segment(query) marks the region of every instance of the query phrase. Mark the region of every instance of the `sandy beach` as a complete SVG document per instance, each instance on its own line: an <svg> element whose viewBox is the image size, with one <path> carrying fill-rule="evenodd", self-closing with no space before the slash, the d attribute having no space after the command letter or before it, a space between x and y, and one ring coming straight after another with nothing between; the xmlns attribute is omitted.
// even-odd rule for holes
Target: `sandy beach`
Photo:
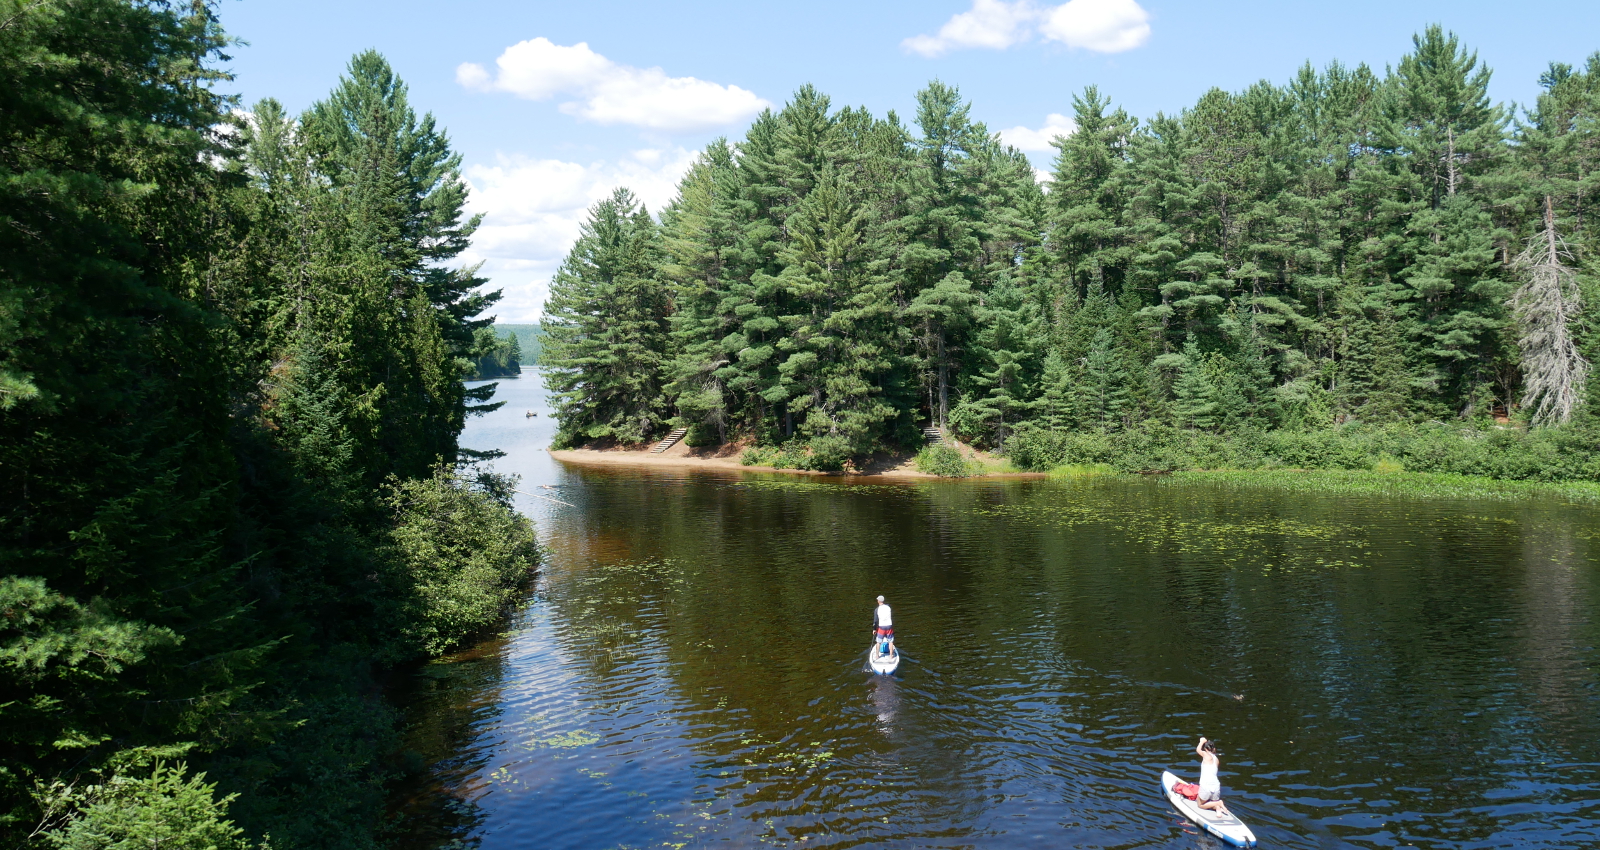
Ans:
<svg viewBox="0 0 1600 850"><path fill-rule="evenodd" d="M874 455L863 469L852 473L824 472L741 465L740 458L745 446L738 444L709 447L692 447L680 442L661 454L650 453L649 446L637 448L624 448L549 450L549 454L558 461L583 465L611 465L763 472L781 472L789 474L884 479L935 479L939 477L916 471L912 465L912 455ZM988 473L974 478L1044 478L1044 473ZM963 447L963 453L971 456L980 454Z"/></svg>

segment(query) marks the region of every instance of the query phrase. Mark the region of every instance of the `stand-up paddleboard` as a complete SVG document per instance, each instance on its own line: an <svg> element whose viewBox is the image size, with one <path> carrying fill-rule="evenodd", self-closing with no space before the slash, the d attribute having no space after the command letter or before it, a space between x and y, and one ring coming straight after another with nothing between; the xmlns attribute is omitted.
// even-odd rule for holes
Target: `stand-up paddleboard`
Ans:
<svg viewBox="0 0 1600 850"><path fill-rule="evenodd" d="M1254 847L1258 842L1250 829L1235 816L1200 808L1196 802L1176 792L1173 787L1182 780L1168 771L1162 773L1162 786L1171 804L1182 814L1208 832L1228 843L1240 847Z"/></svg>
<svg viewBox="0 0 1600 850"><path fill-rule="evenodd" d="M891 648L888 654L880 654L880 641L874 639L869 651L869 666L875 672L881 674L893 673L897 668L900 661L900 657L897 648Z"/></svg>

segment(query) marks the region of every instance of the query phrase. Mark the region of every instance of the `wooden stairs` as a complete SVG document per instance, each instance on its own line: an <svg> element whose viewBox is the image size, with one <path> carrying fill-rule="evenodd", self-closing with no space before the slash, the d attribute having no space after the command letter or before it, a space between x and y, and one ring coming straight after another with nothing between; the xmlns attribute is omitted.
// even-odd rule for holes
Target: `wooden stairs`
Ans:
<svg viewBox="0 0 1600 850"><path fill-rule="evenodd" d="M942 432L938 427L931 426L923 429L926 444L930 445L939 444L945 444L946 441Z"/></svg>
<svg viewBox="0 0 1600 850"><path fill-rule="evenodd" d="M651 449L651 453L659 454L668 450L686 435L688 428L680 428L671 432Z"/></svg>

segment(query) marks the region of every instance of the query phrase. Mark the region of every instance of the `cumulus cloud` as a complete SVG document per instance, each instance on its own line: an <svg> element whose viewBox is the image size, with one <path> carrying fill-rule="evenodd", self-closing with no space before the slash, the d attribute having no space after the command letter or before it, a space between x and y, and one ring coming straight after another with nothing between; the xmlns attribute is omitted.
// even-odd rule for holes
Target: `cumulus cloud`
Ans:
<svg viewBox="0 0 1600 850"><path fill-rule="evenodd" d="M1134 0L1073 0L1047 11L1039 25L1040 32L1047 39L1061 42L1071 47L1106 53L1123 52L1140 46L1146 42L1151 32L1148 13Z"/></svg>
<svg viewBox="0 0 1600 850"><path fill-rule="evenodd" d="M1057 6L1037 5L1031 0L974 0L972 9L955 15L933 35L918 35L904 40L901 45L910 51L932 58L953 50L974 48L1003 49L1030 39L1036 32L1046 40L1061 42L1069 47L1105 53L1121 52L1142 46L1150 35L1149 15L1136 0L1073 0Z"/></svg>
<svg viewBox="0 0 1600 850"><path fill-rule="evenodd" d="M679 148L638 150L622 160L585 163L523 157L501 157L493 164L471 164L463 172L472 188L468 209L486 216L463 260L483 263L482 274L505 295L493 310L502 322L537 321L548 293L550 280L576 239L590 207L620 186L628 186L655 214L674 197L676 186L695 159L696 153Z"/></svg>
<svg viewBox="0 0 1600 850"><path fill-rule="evenodd" d="M496 61L495 72L475 63L464 63L456 68L457 83L472 90L505 91L530 100L572 98L559 105L562 112L602 124L630 124L658 130L675 131L701 130L743 121L772 104L745 89L688 77L670 77L660 67L643 69L620 64L593 51L585 42L563 47L541 37L509 46Z"/></svg>
<svg viewBox="0 0 1600 850"><path fill-rule="evenodd" d="M935 57L954 49L977 48L1004 49L1028 37L1030 28L1037 16L1037 11L1029 0L1008 3L1003 0L974 0L973 8L969 11L957 14L942 26L936 35L920 35L905 39L901 44L907 49L927 57Z"/></svg>
<svg viewBox="0 0 1600 850"><path fill-rule="evenodd" d="M998 131L1002 141L1006 144L1027 152L1043 152L1052 150L1051 142L1055 137L1069 135L1076 130L1075 122L1070 118L1060 113L1052 113L1047 116L1043 127L1036 129L1020 126Z"/></svg>

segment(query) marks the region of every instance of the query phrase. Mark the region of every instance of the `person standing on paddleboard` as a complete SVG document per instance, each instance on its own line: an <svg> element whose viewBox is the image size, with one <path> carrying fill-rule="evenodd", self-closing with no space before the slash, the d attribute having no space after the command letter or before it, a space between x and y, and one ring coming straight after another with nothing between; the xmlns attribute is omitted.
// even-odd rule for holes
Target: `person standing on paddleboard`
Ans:
<svg viewBox="0 0 1600 850"><path fill-rule="evenodd" d="M1197 745L1196 751L1202 760L1202 764L1196 802L1200 808L1215 811L1221 814L1230 814L1221 799L1221 788L1219 774L1220 761L1214 743L1202 736Z"/></svg>
<svg viewBox="0 0 1600 850"><path fill-rule="evenodd" d="M873 620L873 634L875 640L887 639L890 651L894 652L894 633L891 608L886 604L883 596L879 595L876 599L878 604L875 610Z"/></svg>

